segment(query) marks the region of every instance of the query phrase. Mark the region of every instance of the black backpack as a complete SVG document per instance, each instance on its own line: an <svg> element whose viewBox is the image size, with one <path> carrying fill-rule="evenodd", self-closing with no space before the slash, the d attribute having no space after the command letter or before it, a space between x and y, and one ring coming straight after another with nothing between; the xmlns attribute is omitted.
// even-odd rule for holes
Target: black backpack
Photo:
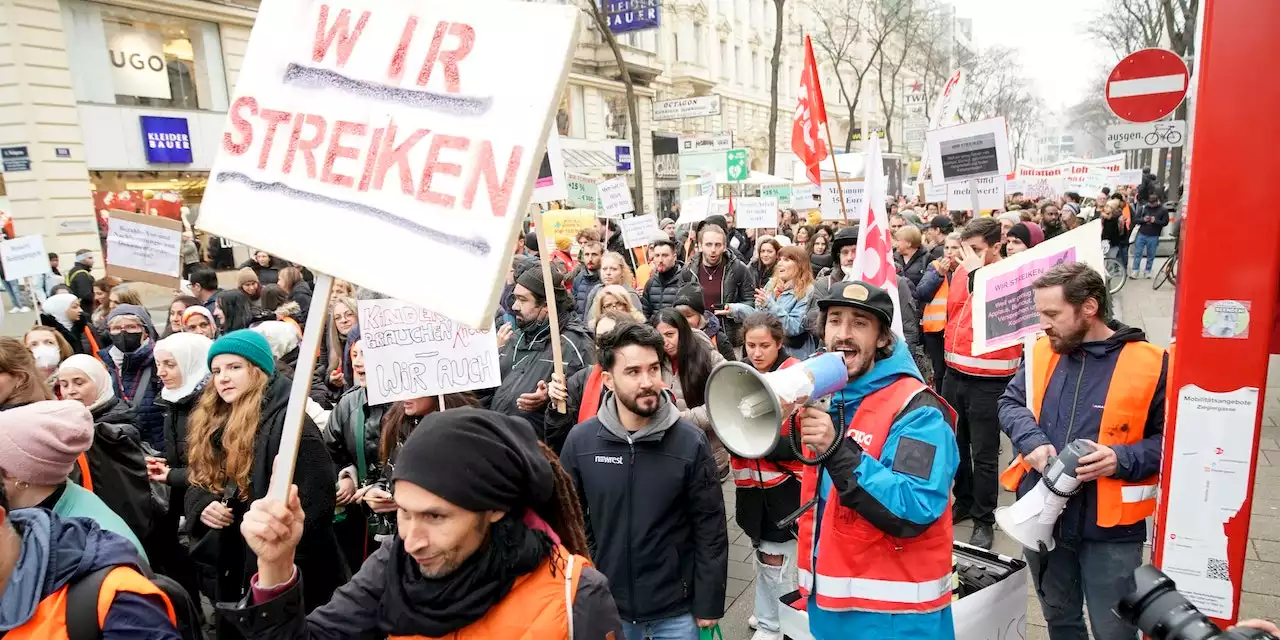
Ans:
<svg viewBox="0 0 1280 640"><path fill-rule="evenodd" d="M179 636L184 640L204 640L204 634L201 626L198 606L182 586L167 576L155 575L133 564L123 564L104 567L83 576L68 587L65 603L65 615L68 640L99 640L102 636L98 615L98 601L100 589L108 574L120 566L131 567L143 574L167 596L175 611Z"/></svg>
<svg viewBox="0 0 1280 640"><path fill-rule="evenodd" d="M93 446L83 454L91 476L88 481L84 481L82 468L79 483L92 491L114 512L124 520L139 540L147 538L159 517L168 509L168 486L151 483L147 474L146 457L158 455L145 443L131 426L110 424L97 424L95 430Z"/></svg>

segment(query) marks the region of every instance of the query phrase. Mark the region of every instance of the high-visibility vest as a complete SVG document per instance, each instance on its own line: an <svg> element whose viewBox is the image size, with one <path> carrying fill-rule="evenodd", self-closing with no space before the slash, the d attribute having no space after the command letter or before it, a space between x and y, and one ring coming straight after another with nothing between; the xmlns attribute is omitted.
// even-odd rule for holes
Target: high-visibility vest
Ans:
<svg viewBox="0 0 1280 640"><path fill-rule="evenodd" d="M5 640L64 640L68 638L66 613L69 585L65 585L40 601L35 612L27 622L5 633ZM117 593L123 592L156 597L163 601L169 619L176 625L177 620L175 611L167 596L153 583L131 567L121 566L110 571L103 580L99 592L97 607L99 625L104 624Z"/></svg>
<svg viewBox="0 0 1280 640"><path fill-rule="evenodd" d="M944 346L944 359L948 367L972 376L1000 378L1014 376L1021 362L1021 345L1014 345L981 355L973 354L972 301L968 289L969 272L962 266L957 268L952 279L958 286L948 288L947 311Z"/></svg>
<svg viewBox="0 0 1280 640"><path fill-rule="evenodd" d="M799 590L806 599L813 593L820 608L830 611L862 611L892 613L928 613L948 607L952 601L953 524L949 509L919 536L904 539L889 536L855 511L840 504L834 486L826 501L821 521L822 533L820 538L815 535L815 509L808 510L799 520L798 539ZM897 415L920 393L936 394L919 380L906 375L863 399L848 427L847 435L857 432L864 454L878 459ZM802 497L816 494L820 485L820 467L804 467L801 491ZM955 414L948 408L944 413L954 430ZM814 567L814 545L820 542L822 546ZM940 406L948 407L939 397Z"/></svg>
<svg viewBox="0 0 1280 640"><path fill-rule="evenodd" d="M594 364L589 374L585 384L578 414L578 423L580 424L596 416L599 410L603 386L602 369L599 364Z"/></svg>
<svg viewBox="0 0 1280 640"><path fill-rule="evenodd" d="M557 548L548 559L532 572L517 578L506 596L488 610L482 618L446 636L451 640L474 640L498 638L513 640L539 640L549 638L573 638L572 609L583 569L592 565L587 558L570 554L564 548ZM431 640L426 636L392 636L389 640ZM557 563L556 570L552 570L552 561Z"/></svg>
<svg viewBox="0 0 1280 640"><path fill-rule="evenodd" d="M1129 342L1122 348L1110 381L1103 409L1097 442L1109 447L1139 443L1144 437L1144 428L1163 366L1165 349L1146 342ZM1098 478L1097 483L1097 526L1104 527L1134 524L1154 514L1160 477L1156 474L1136 482L1128 482L1113 478ZM1032 411L1038 422L1045 393L1060 356L1052 350L1048 338L1042 336L1035 345L1034 356ZM1012 491L1016 491L1024 476L1032 467L1019 455L1001 475L1001 485Z"/></svg>
<svg viewBox="0 0 1280 640"><path fill-rule="evenodd" d="M942 282L931 301L924 308L921 321L922 331L928 333L935 333L944 331L947 323L947 304L949 292L949 282L944 272Z"/></svg>
<svg viewBox="0 0 1280 640"><path fill-rule="evenodd" d="M797 478L802 474L805 464L795 460L774 462L762 459L746 459L731 455L730 459L735 485L740 488L749 489L767 489L779 486L791 478ZM782 441L777 445L781 447L790 446L785 440L790 434L786 420L780 426ZM778 368L782 369L801 363L799 359L789 356Z"/></svg>

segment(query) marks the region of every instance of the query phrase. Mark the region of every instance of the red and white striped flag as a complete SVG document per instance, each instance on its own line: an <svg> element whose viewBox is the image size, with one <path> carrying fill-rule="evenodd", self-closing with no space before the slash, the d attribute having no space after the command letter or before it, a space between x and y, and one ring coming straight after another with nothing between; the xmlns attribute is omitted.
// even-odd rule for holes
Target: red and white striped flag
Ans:
<svg viewBox="0 0 1280 640"><path fill-rule="evenodd" d="M793 153L805 163L807 176L812 183L821 187L821 173L818 164L828 157L828 144L822 134L822 128L827 122L824 102L810 37L805 36L805 59L801 77L799 98L793 121L793 128L791 141Z"/></svg>
<svg viewBox="0 0 1280 640"><path fill-rule="evenodd" d="M865 195L866 209L863 213L857 244L857 256L845 279L849 281L864 281L886 290L894 304L893 332L901 338L905 338L902 326L902 305L899 294L897 275L893 257L893 243L885 210L886 194L881 150L878 136L870 136L865 155Z"/></svg>

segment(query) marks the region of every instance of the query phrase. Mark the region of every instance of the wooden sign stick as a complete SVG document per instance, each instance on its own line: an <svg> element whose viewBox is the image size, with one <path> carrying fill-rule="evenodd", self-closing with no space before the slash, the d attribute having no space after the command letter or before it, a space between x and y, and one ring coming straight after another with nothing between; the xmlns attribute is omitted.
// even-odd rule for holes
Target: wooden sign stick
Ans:
<svg viewBox="0 0 1280 640"><path fill-rule="evenodd" d="M316 364L320 342L324 334L329 308L329 300L333 286L333 278L327 274L315 272L315 285L296 365L284 421L284 429L277 454L274 460L267 497L285 502L291 485L305 416L305 408L311 385L311 374Z"/></svg>
<svg viewBox="0 0 1280 640"><path fill-rule="evenodd" d="M550 331L549 336L552 344L554 373L560 377L564 377L562 348L558 323L558 313L552 277L552 268L550 258L553 247L548 240L541 210L533 213L535 229L538 237L539 255L544 282L544 294L548 308L549 326ZM565 402L555 402L556 410L561 414L567 413L567 407Z"/></svg>

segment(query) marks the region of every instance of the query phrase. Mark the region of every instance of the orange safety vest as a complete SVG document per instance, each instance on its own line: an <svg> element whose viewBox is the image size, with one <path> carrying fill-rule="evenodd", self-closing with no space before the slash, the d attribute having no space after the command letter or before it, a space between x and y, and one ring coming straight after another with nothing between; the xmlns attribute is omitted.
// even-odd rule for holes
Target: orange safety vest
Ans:
<svg viewBox="0 0 1280 640"><path fill-rule="evenodd" d="M578 414L578 424L582 423L596 416L599 410L603 386L603 370L599 364L595 364L588 376L580 403L580 408Z"/></svg>
<svg viewBox="0 0 1280 640"><path fill-rule="evenodd" d="M66 610L68 585L64 586L41 600L32 618L22 625L5 634L5 640L67 640ZM124 592L157 597L163 600L169 620L176 625L177 617L169 598L155 584L131 567L121 566L109 572L102 582L97 602L98 621L100 629L105 624L108 613L118 593Z"/></svg>
<svg viewBox="0 0 1280 640"><path fill-rule="evenodd" d="M740 488L751 489L766 489L778 486L790 479L801 475L805 465L797 460L774 462L762 459L747 459L732 455L730 459L735 485ZM801 363L799 359L789 356L778 368L783 369ZM788 421L784 420L780 428L783 440L789 437ZM786 443L779 441L778 447L790 446Z"/></svg>
<svg viewBox="0 0 1280 640"><path fill-rule="evenodd" d="M1146 342L1129 342L1122 349L1112 375L1102 413L1098 443L1109 447L1135 444L1144 438L1144 429L1131 426L1146 424L1150 407L1162 371L1165 349ZM1105 527L1134 524L1155 513L1159 479L1157 474L1137 482L1128 482L1113 478L1098 478L1097 483L1097 526ZM1060 356L1052 350L1048 338L1042 336L1035 344L1033 382L1035 386L1031 409L1038 422L1045 393ZM1007 490L1016 491L1026 473L1032 469L1020 454L1001 475L1001 483Z"/></svg>
<svg viewBox="0 0 1280 640"><path fill-rule="evenodd" d="M1021 362L1021 345L1014 345L981 355L974 355L972 349L973 338L971 298L968 288L969 272L962 266L957 268L951 280L957 282L957 287L948 287L947 312L944 345L944 358L948 367L972 376L997 378L1014 376Z"/></svg>
<svg viewBox="0 0 1280 640"><path fill-rule="evenodd" d="M889 536L855 511L841 505L834 488L826 501L822 521L821 551L814 570L815 508L807 511L799 519L798 542L799 589L805 598L815 592L818 606L827 611L860 611L890 613L928 613L948 607L952 601L953 521L947 512L918 536L904 539ZM918 379L905 376L864 398L849 424L846 437L856 434L864 454L878 458L899 413L920 393L936 394ZM806 466L803 471L801 496L816 495L820 485L819 467ZM954 430L955 414L948 409L945 414Z"/></svg>
<svg viewBox="0 0 1280 640"><path fill-rule="evenodd" d="M924 307L921 323L922 331L928 333L935 333L944 331L947 323L947 305L949 293L949 283L945 273L942 282L931 301Z"/></svg>
<svg viewBox="0 0 1280 640"><path fill-rule="evenodd" d="M480 620L441 639L462 640L501 638L505 640L539 640L547 638L572 638L572 609L582 571L591 564L587 558L569 554L563 547L557 547L556 552L531 573L517 579L506 597L490 609ZM389 636L389 640L434 640L426 636ZM558 569L553 574L551 564L555 559Z"/></svg>

